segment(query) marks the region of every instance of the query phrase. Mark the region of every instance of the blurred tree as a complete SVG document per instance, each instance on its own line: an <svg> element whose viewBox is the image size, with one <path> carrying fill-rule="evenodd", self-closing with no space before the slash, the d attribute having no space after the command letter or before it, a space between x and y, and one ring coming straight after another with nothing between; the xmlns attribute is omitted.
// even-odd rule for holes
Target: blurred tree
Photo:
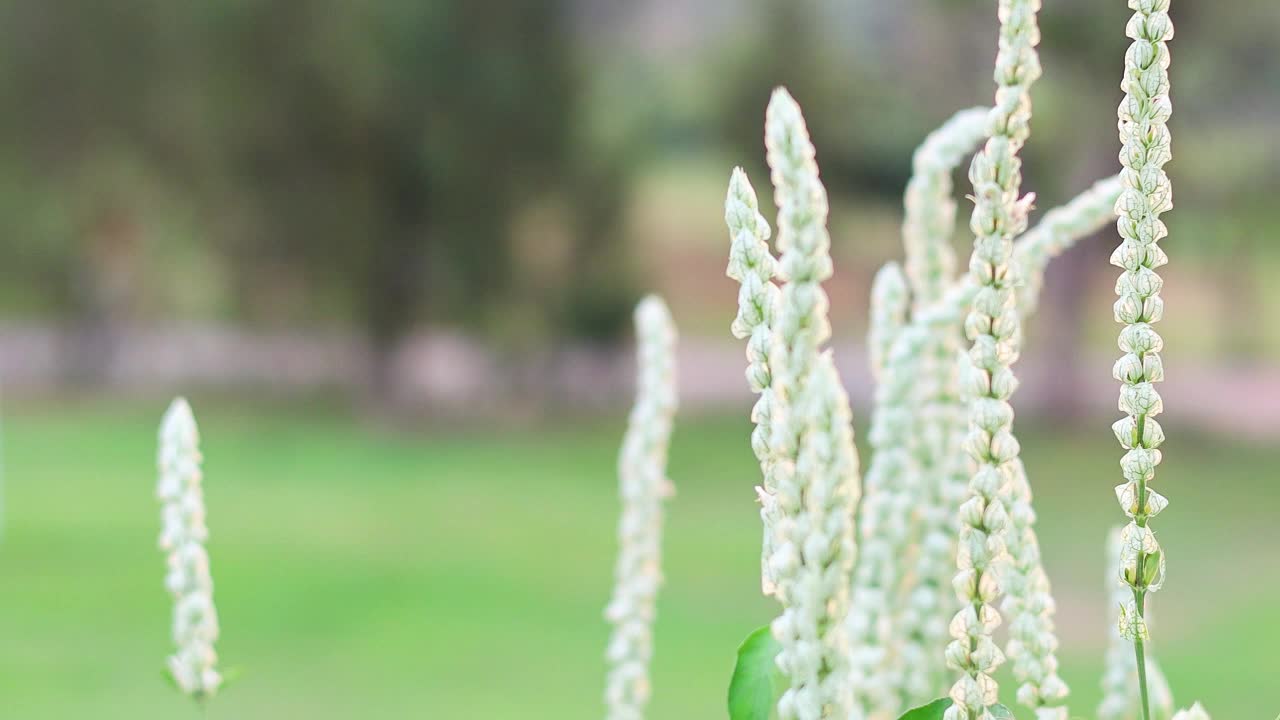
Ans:
<svg viewBox="0 0 1280 720"><path fill-rule="evenodd" d="M101 158L125 158L127 166L211 226L208 236L232 267L229 312L240 318L296 323L331 318L364 326L372 349L374 387L390 390L392 355L404 333L424 319L501 333L501 316L517 303L536 309L546 332L613 337L626 317L610 310L584 314L565 311L594 292L583 277L625 278L623 256L614 251L625 176L582 138L580 81L566 0L453 0L352 3L341 0L251 0L188 4L149 0L40 2L15 0L0 7L0 92L10 107L24 108L3 121L6 184L23 189L35 182L41 200L82 184L75 178L100 176ZM52 210L62 221L41 225L62 250L7 254L2 265L15 275L34 262L54 281L36 289L53 309L73 308L96 333L130 309L100 290L113 265L142 252L137 242L125 253L120 227L155 233L154 197L106 183L102 203L78 201ZM591 273L561 267L563 281L533 301L521 295L511 224L524 207L554 197L571 210L559 232L571 236L572 256ZM38 220L34 213L17 213L6 227L24 237ZM629 283L613 282L622 295L613 305L630 304Z"/></svg>

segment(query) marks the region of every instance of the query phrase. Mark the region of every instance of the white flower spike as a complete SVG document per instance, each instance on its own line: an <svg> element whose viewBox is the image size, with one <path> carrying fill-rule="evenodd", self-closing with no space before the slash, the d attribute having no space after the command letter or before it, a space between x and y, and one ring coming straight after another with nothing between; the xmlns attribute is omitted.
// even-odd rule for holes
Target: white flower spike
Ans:
<svg viewBox="0 0 1280 720"><path fill-rule="evenodd" d="M991 720L990 708L998 702L998 684L992 675L1005 658L992 637L1002 619L993 604L1000 595L999 571L1007 561L1005 541L1009 519L1004 499L1008 494L1020 446L1012 433L1013 412L1009 400L1017 385L1011 366L1017 358L1020 322L1013 295L1016 282L1011 264L1014 238L1025 230L1033 196L1020 197L1021 161L1017 154L1029 137L1031 112L1030 88L1041 72L1036 47L1040 38L1036 16L1041 0L999 0L1000 39L994 76L997 84L996 102L989 118L988 141L974 158L969 173L974 189L975 205L969 226L976 236L969 271L978 289L964 327L973 344L969 354L972 365L966 384L970 397L970 433L965 445L976 467L969 484L969 499L961 506L959 547L954 587L964 606L950 623L952 642L945 651L949 666L962 672L949 693L954 703L946 712L946 720Z"/></svg>
<svg viewBox="0 0 1280 720"><path fill-rule="evenodd" d="M1144 673L1144 645L1149 633L1145 617L1145 596L1159 589L1164 579L1165 556L1148 521L1166 507L1168 501L1150 487L1160 460L1164 433L1155 418L1164 408L1154 384L1163 380L1162 339L1152 326L1163 317L1162 281L1155 271L1169 260L1158 244L1169 232L1159 217L1173 206L1171 183L1163 168L1171 157L1171 137L1167 124L1171 114L1168 41L1175 33L1168 14L1169 0L1129 0L1128 5L1134 12L1125 31L1133 41L1126 54L1122 86L1125 96L1118 109L1122 192L1116 204L1117 226L1122 242L1111 257L1111 263L1123 269L1116 283L1115 321L1124 325L1118 339L1123 355L1114 366L1113 376L1122 383L1118 408L1126 415L1112 427L1125 453L1120 463L1125 482L1116 488L1116 496L1130 521L1121 536L1120 576L1133 593L1122 608L1119 623L1122 634L1134 644L1145 718L1148 690Z"/></svg>
<svg viewBox="0 0 1280 720"><path fill-rule="evenodd" d="M662 503L674 490L666 475L667 455L677 403L675 375L676 329L665 303L654 295L641 300L635 311L638 367L636 397L619 457L618 470L622 509L618 531L620 546L613 595L604 615L614 625L606 655L608 666L605 695L607 720L641 720L650 695L649 667L653 651L653 624L656 611L656 599L661 579Z"/></svg>
<svg viewBox="0 0 1280 720"><path fill-rule="evenodd" d="M787 282L781 288L768 358L774 397L770 444L774 457L777 540L768 564L784 611L771 625L781 649L776 662L792 683L778 703L779 720L848 720L854 713L849 668L849 642L843 628L849 605L850 576L855 556L853 517L860 485L847 397L829 353L822 349L830 334L827 297L820 284L831 275L830 240L826 229L827 195L818 175L814 149L798 105L784 89L777 89L771 98L766 117L766 145L779 213L777 224L781 275Z"/></svg>
<svg viewBox="0 0 1280 720"><path fill-rule="evenodd" d="M776 543L775 457L771 447L771 419L776 402L768 358L772 337L772 329L779 299L779 291L774 279L778 272L778 264L768 247L769 225L759 211L757 196L743 169L735 168L732 174L726 199L725 217L731 241L727 275L740 283L738 313L731 327L734 337L748 340L746 349L747 363L746 377L751 391L759 396L750 416L755 426L752 435L752 447L762 470L762 486L757 488L763 529L761 585L764 595L773 595L777 589L768 563Z"/></svg>
<svg viewBox="0 0 1280 720"><path fill-rule="evenodd" d="M207 540L198 431L190 406L184 398L173 400L162 421L159 437L157 496L162 505L162 528L158 545L167 555L166 587L174 599L172 636L177 650L168 660L168 669L179 690L202 701L215 694L224 680L217 670L217 657L214 647L219 631L209 560L204 544Z"/></svg>

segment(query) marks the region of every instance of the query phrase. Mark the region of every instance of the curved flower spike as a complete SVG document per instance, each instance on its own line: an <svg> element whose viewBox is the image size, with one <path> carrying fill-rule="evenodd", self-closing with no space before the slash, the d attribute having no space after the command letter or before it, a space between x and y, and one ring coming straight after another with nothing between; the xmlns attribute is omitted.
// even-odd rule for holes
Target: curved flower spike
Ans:
<svg viewBox="0 0 1280 720"><path fill-rule="evenodd" d="M956 261L951 242L955 227L956 208L951 177L956 166L972 153L974 146L985 138L990 110L981 106L959 111L926 138L913 155L913 173L905 192L903 234L906 274L909 279L917 311L938 301L954 278Z"/></svg>

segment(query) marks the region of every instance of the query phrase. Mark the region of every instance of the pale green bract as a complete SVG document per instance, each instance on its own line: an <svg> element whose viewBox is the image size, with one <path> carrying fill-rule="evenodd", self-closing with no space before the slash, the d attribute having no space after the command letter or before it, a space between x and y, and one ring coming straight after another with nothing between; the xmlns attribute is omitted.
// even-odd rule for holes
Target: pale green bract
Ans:
<svg viewBox="0 0 1280 720"><path fill-rule="evenodd" d="M1136 659L1130 642L1121 636L1118 626L1120 609L1132 596L1132 590L1120 580L1120 558L1121 528L1116 526L1109 534L1106 548L1107 564L1104 586L1108 589L1109 621L1108 644L1105 656L1105 669L1102 681L1102 698L1097 711L1098 720L1137 720L1140 714ZM1174 713L1174 700L1167 680L1148 651L1146 667L1153 720L1172 720Z"/></svg>
<svg viewBox="0 0 1280 720"><path fill-rule="evenodd" d="M622 507L618 530L619 548L613 596L604 613L613 626L606 654L608 668L605 694L606 720L641 720L650 694L649 666L653 651L653 624L661 575L662 503L674 490L666 475L667 455L677 401L675 373L676 329L665 303L655 295L644 298L636 307L637 367L636 397L618 459L619 491Z"/></svg>

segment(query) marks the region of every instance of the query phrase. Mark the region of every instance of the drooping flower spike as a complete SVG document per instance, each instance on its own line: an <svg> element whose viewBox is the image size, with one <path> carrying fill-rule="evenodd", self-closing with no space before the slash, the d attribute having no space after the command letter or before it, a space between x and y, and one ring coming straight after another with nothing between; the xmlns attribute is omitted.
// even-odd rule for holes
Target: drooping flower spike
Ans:
<svg viewBox="0 0 1280 720"><path fill-rule="evenodd" d="M913 155L913 173L908 183L904 198L904 219L902 231L905 254L905 274L909 278L914 310L918 311L938 301L955 279L956 258L951 242L955 230L956 204L951 176L957 165L971 154L975 146L986 137L990 108L978 107L959 111L926 138Z"/></svg>
<svg viewBox="0 0 1280 720"><path fill-rule="evenodd" d="M1021 279L1016 291L1019 313L1025 319L1036 310L1043 285L1045 270L1050 261L1074 245L1079 239L1090 235L1115 221L1116 217L1115 206L1123 188L1119 175L1100 180L1064 205L1047 212L1036 226L1025 233L1014 246L1014 264Z"/></svg>

